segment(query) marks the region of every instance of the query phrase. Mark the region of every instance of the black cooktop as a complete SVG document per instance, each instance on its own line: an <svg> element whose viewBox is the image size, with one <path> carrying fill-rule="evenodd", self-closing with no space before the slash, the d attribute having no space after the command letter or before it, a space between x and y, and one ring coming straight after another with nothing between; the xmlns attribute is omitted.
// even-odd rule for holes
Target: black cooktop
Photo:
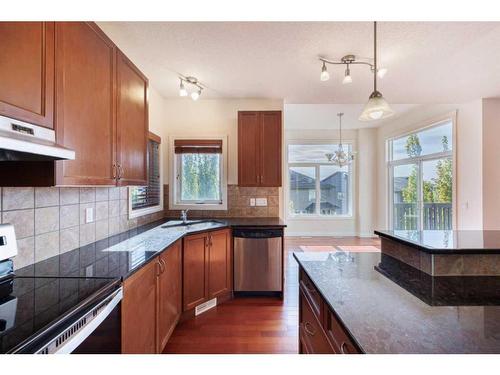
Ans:
<svg viewBox="0 0 500 375"><path fill-rule="evenodd" d="M118 283L120 279L106 278L66 277L62 278L39 277L12 277L0 281L0 353L7 353L15 351L31 338L49 327L56 321L71 313L81 305L87 303L97 294L111 285Z"/></svg>

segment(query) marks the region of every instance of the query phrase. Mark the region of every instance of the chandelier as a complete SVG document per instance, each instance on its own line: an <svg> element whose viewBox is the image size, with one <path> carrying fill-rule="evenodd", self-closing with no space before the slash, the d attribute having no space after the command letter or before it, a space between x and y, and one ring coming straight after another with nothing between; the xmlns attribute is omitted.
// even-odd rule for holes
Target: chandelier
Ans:
<svg viewBox="0 0 500 375"><path fill-rule="evenodd" d="M378 68L377 59L377 22L374 22L374 50L373 65L370 61L358 60L355 55L347 55L341 58L340 61L330 60L320 56L319 59L322 63L321 75L320 76L321 81L325 81L329 80L330 76L328 72L326 64L337 65L342 65L346 66L343 82L343 84L347 84L352 83L352 79L350 69L350 65L362 65L369 66L371 71L373 74L373 90L365 107L359 118L360 121L370 121L382 119L392 116L394 112L390 107L388 103L383 96L382 93L377 90L377 77L382 79L388 70L385 68Z"/></svg>
<svg viewBox="0 0 500 375"><path fill-rule="evenodd" d="M187 77L179 76L180 82L179 92L179 96L183 97L187 97L189 94L191 97L191 99L195 101L198 100L204 88L201 84L196 77L188 76ZM185 84L193 88L195 90L192 90L190 94L185 86Z"/></svg>
<svg viewBox="0 0 500 375"><path fill-rule="evenodd" d="M349 151L344 151L342 143L342 117L345 113L338 113L337 115L339 118L339 144L337 149L333 153L329 153L325 154L325 155L329 162L336 166L341 167L351 164L354 159L354 154Z"/></svg>

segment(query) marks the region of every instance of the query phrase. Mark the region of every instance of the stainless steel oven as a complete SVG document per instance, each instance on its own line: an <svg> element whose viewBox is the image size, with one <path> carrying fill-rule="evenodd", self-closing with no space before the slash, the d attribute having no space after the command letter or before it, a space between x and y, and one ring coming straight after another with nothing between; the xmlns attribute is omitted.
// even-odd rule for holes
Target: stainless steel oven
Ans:
<svg viewBox="0 0 500 375"><path fill-rule="evenodd" d="M234 248L234 292L282 292L283 288L283 230L280 228L233 228Z"/></svg>

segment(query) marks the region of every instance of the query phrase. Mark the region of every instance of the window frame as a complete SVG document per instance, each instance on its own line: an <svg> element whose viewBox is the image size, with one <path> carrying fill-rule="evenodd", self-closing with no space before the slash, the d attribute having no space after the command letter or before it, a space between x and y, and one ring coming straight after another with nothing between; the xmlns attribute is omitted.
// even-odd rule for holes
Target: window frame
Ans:
<svg viewBox="0 0 500 375"><path fill-rule="evenodd" d="M158 153L159 161L159 167L160 177L159 181L160 187L160 192L159 203L158 205L135 209L132 208L132 190L136 186L129 186L127 191L128 195L128 215L129 219L137 218L138 217L155 213L163 211L164 207L164 201L163 178L162 143L160 137L153 134L148 135L148 141L152 140L158 143L159 147ZM148 169L149 171L149 164Z"/></svg>
<svg viewBox="0 0 500 375"><path fill-rule="evenodd" d="M287 141L285 154L286 162L286 185L284 209L288 220L328 220L332 221L339 220L353 220L355 208L354 195L356 191L354 174L356 169L356 162L357 158L355 157L353 162L348 165L349 187L349 193L351 198L348 203L349 205L349 214L341 215L322 215L319 213L320 207L316 203L315 214L292 214L289 209L290 197L290 167L314 167L316 171L315 173L316 179L316 201L321 200L320 171L320 166L333 166L325 159L325 163L317 162L289 162L289 145L330 145L328 144L338 145L338 139L321 140L311 139L300 140L294 139ZM354 154L356 141L350 139L343 140L343 145L348 145Z"/></svg>
<svg viewBox="0 0 500 375"><path fill-rule="evenodd" d="M170 136L169 143L170 148L169 155L170 162L169 185L169 210L227 210L227 159L227 135L197 136ZM175 154L175 148L174 144L175 140L189 140L193 139L222 140L222 149L220 165L220 178L221 200L220 201L205 201L208 203L203 203L194 201L187 203L180 201L180 186L181 182L177 178L178 172L180 168L180 158L175 155L182 155L180 154Z"/></svg>
<svg viewBox="0 0 500 375"><path fill-rule="evenodd" d="M386 173L387 177L386 181L387 203L386 227L392 230L394 228L393 215L394 204L393 206L394 195L393 174L395 166L412 164L416 164L418 168L418 176L417 187L419 196L417 202L419 212L423 203L423 192L421 188L423 177L423 173L422 166L423 162L447 158L451 158L452 162L452 229L455 230L457 226L457 189L456 185L457 181L456 154L457 139L456 126L456 111L423 122L407 131L390 136L386 140ZM392 160L392 149L393 141L397 139L443 125L445 122L451 122L452 132L452 150L439 152L415 157L410 157L402 159ZM419 228L416 230L422 230L423 218L421 214L419 216Z"/></svg>

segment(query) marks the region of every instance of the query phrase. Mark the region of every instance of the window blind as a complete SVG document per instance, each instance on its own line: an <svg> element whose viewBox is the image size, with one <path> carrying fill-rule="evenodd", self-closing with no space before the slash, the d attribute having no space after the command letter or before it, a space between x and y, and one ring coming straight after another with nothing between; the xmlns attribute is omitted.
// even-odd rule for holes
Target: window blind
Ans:
<svg viewBox="0 0 500 375"><path fill-rule="evenodd" d="M222 153L222 140L175 140L174 142L175 154L190 153Z"/></svg>
<svg viewBox="0 0 500 375"><path fill-rule="evenodd" d="M160 144L154 140L150 139L148 142L147 156L148 170L148 185L146 186L134 188L132 194L132 210L140 209L160 205L160 199L161 190L160 181L160 174L159 151Z"/></svg>

